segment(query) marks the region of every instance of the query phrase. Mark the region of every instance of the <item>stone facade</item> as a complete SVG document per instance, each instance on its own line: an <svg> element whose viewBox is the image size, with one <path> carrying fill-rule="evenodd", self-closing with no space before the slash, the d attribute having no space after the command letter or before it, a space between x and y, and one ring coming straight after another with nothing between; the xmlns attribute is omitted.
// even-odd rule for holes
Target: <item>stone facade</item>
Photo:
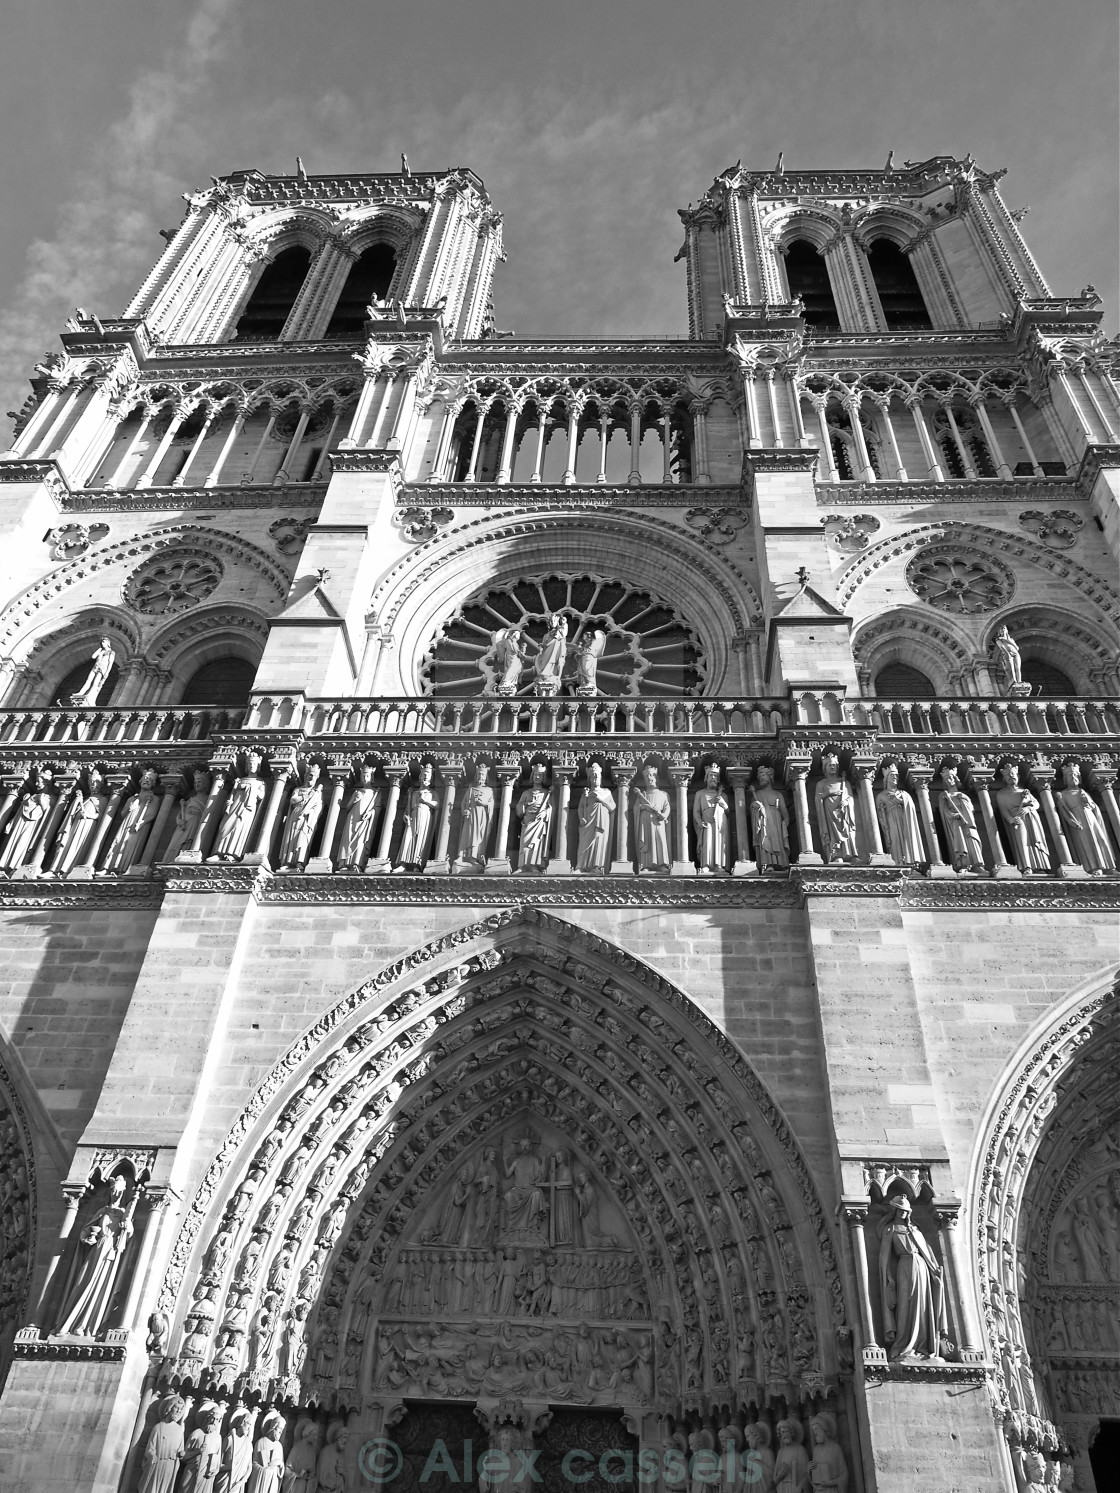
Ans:
<svg viewBox="0 0 1120 1493"><path fill-rule="evenodd" d="M502 221L471 172L278 178L242 171L200 193L122 319L77 314L39 367L0 472L0 887L0 1470L17 1493L319 1493L431 1481L571 1483L899 1493L1094 1487L1120 1421L1116 1066L1120 691L1120 346L1102 338L1096 292L1052 296L998 193L999 174L944 157L880 171L724 172L683 218L689 338L524 341L495 328L490 296Z"/></svg>

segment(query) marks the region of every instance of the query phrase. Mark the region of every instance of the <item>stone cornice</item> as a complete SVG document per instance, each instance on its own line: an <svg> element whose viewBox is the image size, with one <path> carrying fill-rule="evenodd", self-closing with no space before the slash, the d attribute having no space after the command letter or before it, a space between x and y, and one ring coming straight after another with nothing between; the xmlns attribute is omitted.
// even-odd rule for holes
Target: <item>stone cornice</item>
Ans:
<svg viewBox="0 0 1120 1493"><path fill-rule="evenodd" d="M627 507L632 509L659 508L735 507L745 502L741 489L734 485L614 485L474 484L440 482L436 483L405 483L398 491L395 502L401 508L416 507L542 509L578 509Z"/></svg>
<svg viewBox="0 0 1120 1493"><path fill-rule="evenodd" d="M993 479L948 479L943 482L862 482L816 483L817 506L829 507L872 504L876 505L894 504L906 506L948 503L966 503L976 505L983 503L1057 501L1065 503L1084 497L1079 478L1030 478L1015 480Z"/></svg>
<svg viewBox="0 0 1120 1493"><path fill-rule="evenodd" d="M326 493L327 483L302 484L171 488L167 487L122 491L111 489L80 488L65 494L60 501L60 510L69 513L107 513L116 512L139 513L150 511L249 510L301 508L317 512Z"/></svg>
<svg viewBox="0 0 1120 1493"><path fill-rule="evenodd" d="M1082 495L1088 497L1097 478L1102 471L1120 468L1120 444L1098 443L1086 446L1076 478L1077 485Z"/></svg>
<svg viewBox="0 0 1120 1493"><path fill-rule="evenodd" d="M819 450L816 446L804 448L748 448L743 455L744 480L773 472L813 472L819 458Z"/></svg>
<svg viewBox="0 0 1120 1493"><path fill-rule="evenodd" d="M52 491L60 506L70 492L69 485L54 458L5 458L0 461L0 483L11 483L44 484Z"/></svg>
<svg viewBox="0 0 1120 1493"><path fill-rule="evenodd" d="M385 473L393 479L395 491L402 485L401 466L401 453L397 450L351 448L332 452L330 458L333 473Z"/></svg>

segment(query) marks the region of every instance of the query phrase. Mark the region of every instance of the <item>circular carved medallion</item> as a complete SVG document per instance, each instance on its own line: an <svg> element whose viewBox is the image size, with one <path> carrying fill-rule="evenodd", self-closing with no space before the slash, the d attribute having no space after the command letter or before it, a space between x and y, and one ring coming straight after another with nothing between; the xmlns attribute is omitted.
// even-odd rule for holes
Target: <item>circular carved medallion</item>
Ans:
<svg viewBox="0 0 1120 1493"><path fill-rule="evenodd" d="M148 615L170 615L185 610L207 598L217 587L222 577L222 567L216 558L204 552L189 550L174 550L155 557L137 569L125 582L122 594L126 603L138 612Z"/></svg>
<svg viewBox="0 0 1120 1493"><path fill-rule="evenodd" d="M990 612L1005 604L1014 593L1014 579L1010 570L991 556L965 552L952 545L936 544L927 547L911 560L906 570L906 582L923 601L947 611L967 615Z"/></svg>

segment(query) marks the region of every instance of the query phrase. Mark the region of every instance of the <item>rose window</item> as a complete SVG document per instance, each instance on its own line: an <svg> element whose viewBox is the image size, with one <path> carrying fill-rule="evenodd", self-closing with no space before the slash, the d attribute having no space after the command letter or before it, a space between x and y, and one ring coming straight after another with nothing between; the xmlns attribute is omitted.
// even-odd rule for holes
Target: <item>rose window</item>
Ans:
<svg viewBox="0 0 1120 1493"><path fill-rule="evenodd" d="M441 628L420 671L425 687L433 696L547 695L667 698L699 694L704 676L703 660L694 634L667 604L622 582L590 576L549 575L482 592L461 605ZM562 619L562 655L558 688L541 684L542 666L550 651L542 652L552 619ZM593 669L580 659L585 650L595 657Z"/></svg>
<svg viewBox="0 0 1120 1493"><path fill-rule="evenodd" d="M1014 590L1014 579L1009 569L993 557L972 555L944 546L930 546L912 559L906 570L906 581L921 599L934 606L959 614L978 614L995 610L1009 600Z"/></svg>
<svg viewBox="0 0 1120 1493"><path fill-rule="evenodd" d="M216 589L222 577L222 569L218 561L210 555L179 551L163 554L140 567L125 583L123 593L125 601L137 611L151 615L169 615L186 609L202 601Z"/></svg>

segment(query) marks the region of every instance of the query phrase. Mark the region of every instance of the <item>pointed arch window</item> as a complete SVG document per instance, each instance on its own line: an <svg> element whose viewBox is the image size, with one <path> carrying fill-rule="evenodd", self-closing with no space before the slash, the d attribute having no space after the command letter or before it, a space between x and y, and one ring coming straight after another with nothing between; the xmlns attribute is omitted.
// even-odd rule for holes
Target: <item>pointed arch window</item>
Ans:
<svg viewBox="0 0 1120 1493"><path fill-rule="evenodd" d="M791 297L800 297L804 304L806 325L823 332L840 330L840 319L824 258L813 245L799 238L791 243L785 253L786 273Z"/></svg>
<svg viewBox="0 0 1120 1493"><path fill-rule="evenodd" d="M384 300L387 296L397 268L396 252L388 243L376 243L364 250L350 270L326 330L326 338L353 338L361 336L365 326L367 306L374 300Z"/></svg>
<svg viewBox="0 0 1120 1493"><path fill-rule="evenodd" d="M247 704L256 673L256 665L241 657L227 656L214 659L202 665L188 680L179 703L185 706L205 705L234 708Z"/></svg>
<svg viewBox="0 0 1120 1493"><path fill-rule="evenodd" d="M906 663L896 662L887 665L875 675L874 686L876 698L886 700L910 700L935 698L936 692L930 679L922 671Z"/></svg>
<svg viewBox="0 0 1120 1493"><path fill-rule="evenodd" d="M882 238L873 241L868 250L868 263L883 312L888 330L931 330L933 325L909 258L898 246L889 240Z"/></svg>
<svg viewBox="0 0 1120 1493"><path fill-rule="evenodd" d="M273 341L279 338L309 270L311 261L311 251L302 245L294 245L280 252L264 269L236 325L235 338L240 341Z"/></svg>
<svg viewBox="0 0 1120 1493"><path fill-rule="evenodd" d="M1033 686L1036 696L1055 698L1069 698L1075 696L1077 692L1072 682L1064 672L1054 665L1040 658L1026 658L1022 660L1021 670L1023 681Z"/></svg>

